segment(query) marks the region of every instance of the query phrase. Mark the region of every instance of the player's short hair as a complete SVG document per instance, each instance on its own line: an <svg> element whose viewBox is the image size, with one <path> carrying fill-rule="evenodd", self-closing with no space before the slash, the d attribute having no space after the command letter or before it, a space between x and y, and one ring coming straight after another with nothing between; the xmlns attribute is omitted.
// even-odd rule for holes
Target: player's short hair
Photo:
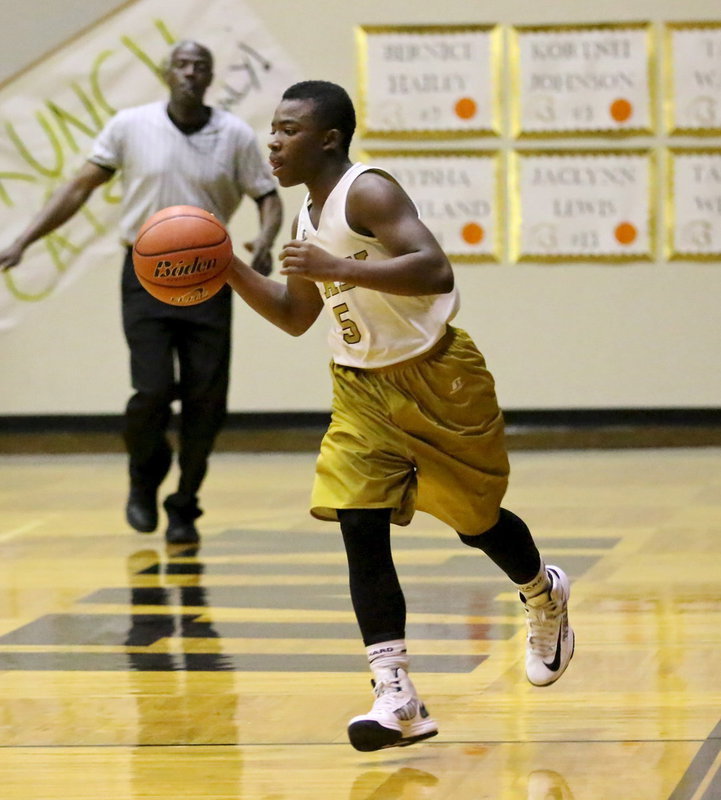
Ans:
<svg viewBox="0 0 721 800"><path fill-rule="evenodd" d="M294 84L287 89L282 96L282 100L311 100L314 104L316 113L322 126L331 129L339 130L342 138L341 143L346 155L356 128L356 116L353 104L346 90L340 86L329 81L317 80L308 80Z"/></svg>

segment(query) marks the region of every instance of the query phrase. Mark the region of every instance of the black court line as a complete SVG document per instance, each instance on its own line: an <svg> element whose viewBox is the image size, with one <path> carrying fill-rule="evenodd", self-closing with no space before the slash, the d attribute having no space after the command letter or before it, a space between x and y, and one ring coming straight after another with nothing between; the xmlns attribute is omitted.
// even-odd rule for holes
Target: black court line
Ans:
<svg viewBox="0 0 721 800"><path fill-rule="evenodd" d="M702 745L668 800L719 800L721 796L721 720L712 731ZM703 783L708 780L707 785L703 788ZM703 794L697 794L703 789Z"/></svg>
<svg viewBox="0 0 721 800"><path fill-rule="evenodd" d="M338 746L349 747L347 742L326 741L310 742L287 741L283 742L276 741L258 742L235 741L237 742L208 742L108 743L86 743L0 744L0 749L73 749L90 747L94 748L111 749L200 747L241 747L250 748L273 747L334 747ZM420 748L437 748L460 745L485 745L489 746L506 745L570 745L587 744L600 746L626 744L680 744L701 740L691 739L535 739L528 739L479 740L469 739L445 739L422 742L419 748L409 752L408 748L401 748L405 754L420 753ZM718 800L718 795L714 796L707 793L697 800ZM391 748L383 752L400 752ZM667 800L678 800L674 795Z"/></svg>

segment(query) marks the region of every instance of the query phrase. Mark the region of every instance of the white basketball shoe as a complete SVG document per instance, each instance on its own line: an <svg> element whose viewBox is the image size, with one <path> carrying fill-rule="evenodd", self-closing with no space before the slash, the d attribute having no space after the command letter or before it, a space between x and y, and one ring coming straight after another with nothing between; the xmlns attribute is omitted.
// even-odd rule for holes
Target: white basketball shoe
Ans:
<svg viewBox="0 0 721 800"><path fill-rule="evenodd" d="M568 601L570 594L570 583L565 573L558 567L548 566L547 571L551 585L549 589L534 597L528 598L521 596L526 614L527 630L526 671L529 682L537 686L544 686L552 684L563 674L569 663L574 652L575 636L568 622Z"/></svg>
<svg viewBox="0 0 721 800"><path fill-rule="evenodd" d="M397 667L377 669L373 683L376 699L371 709L367 714L357 716L350 720L348 727L348 736L353 747L357 750L365 752L378 750L391 747L403 747L434 736L438 733L437 724L429 715L424 704L418 697L415 688L404 668Z"/></svg>

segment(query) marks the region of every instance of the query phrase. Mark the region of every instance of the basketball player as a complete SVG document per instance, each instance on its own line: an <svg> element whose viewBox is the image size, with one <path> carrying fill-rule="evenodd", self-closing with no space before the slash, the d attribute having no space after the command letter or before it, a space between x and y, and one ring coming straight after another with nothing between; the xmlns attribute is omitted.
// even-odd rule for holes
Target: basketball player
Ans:
<svg viewBox="0 0 721 800"><path fill-rule="evenodd" d="M131 246L141 225L150 215L169 205L198 205L226 223L247 193L257 202L260 230L255 240L247 246L253 253L252 268L267 275L271 268L270 250L282 221L282 207L270 169L261 154L252 128L231 113L204 105L204 96L213 78L213 58L207 47L186 40L173 47L165 72L170 99L119 111L98 136L88 160L73 179L56 191L40 213L10 247L0 253L0 270L17 265L29 244L54 230L76 213L95 190L120 170L123 189L120 236L126 251L122 276L122 305L124 332L129 346L132 385L135 391L127 404L124 437L129 455L130 490L126 506L126 520L137 531L151 533L158 525L157 492L171 466L172 454L166 433L171 417L171 402L181 399L178 460L180 473L177 491L163 501L169 520L165 535L169 544L195 544L200 538L194 521L202 514L197 499L217 433L225 419L229 378L232 292L227 287L206 303L182 308L170 306L152 297L140 285L132 268Z"/></svg>
<svg viewBox="0 0 721 800"><path fill-rule="evenodd" d="M524 521L501 505L509 472L502 419L485 361L467 334L450 324L460 304L451 265L400 185L387 172L349 160L349 147L355 127L354 107L342 87L323 81L306 81L287 88L273 118L269 161L282 187L305 184L309 191L294 224L293 238L280 253L285 284L260 276L235 257L230 284L253 309L290 334L299 335L308 329L326 306L331 322L333 405L331 424L322 441L312 495L312 514L321 520L339 520L348 560L351 596L373 676L376 701L369 712L351 719L348 730L351 745L362 751L408 745L437 734L437 728L411 682L405 639L406 606L391 554L390 524L408 525L416 508L432 514L455 529L463 543L486 553L517 587L528 619L526 670L529 681L541 687L555 682L566 669L574 650L574 635L568 623L569 580L559 567L546 566Z"/></svg>

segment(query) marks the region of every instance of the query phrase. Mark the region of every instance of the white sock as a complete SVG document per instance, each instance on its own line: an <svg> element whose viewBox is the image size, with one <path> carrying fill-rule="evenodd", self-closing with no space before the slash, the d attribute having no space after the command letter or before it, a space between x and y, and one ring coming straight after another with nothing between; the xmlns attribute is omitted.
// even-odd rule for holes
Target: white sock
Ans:
<svg viewBox="0 0 721 800"><path fill-rule="evenodd" d="M395 667L399 667L407 670L408 666L408 658L405 640L401 639L377 643L366 648L370 668L374 672L379 669L383 669Z"/></svg>
<svg viewBox="0 0 721 800"><path fill-rule="evenodd" d="M534 597L550 589L551 585L543 558L541 558L540 568L538 574L529 582L525 584L516 584L518 590L526 599Z"/></svg>

